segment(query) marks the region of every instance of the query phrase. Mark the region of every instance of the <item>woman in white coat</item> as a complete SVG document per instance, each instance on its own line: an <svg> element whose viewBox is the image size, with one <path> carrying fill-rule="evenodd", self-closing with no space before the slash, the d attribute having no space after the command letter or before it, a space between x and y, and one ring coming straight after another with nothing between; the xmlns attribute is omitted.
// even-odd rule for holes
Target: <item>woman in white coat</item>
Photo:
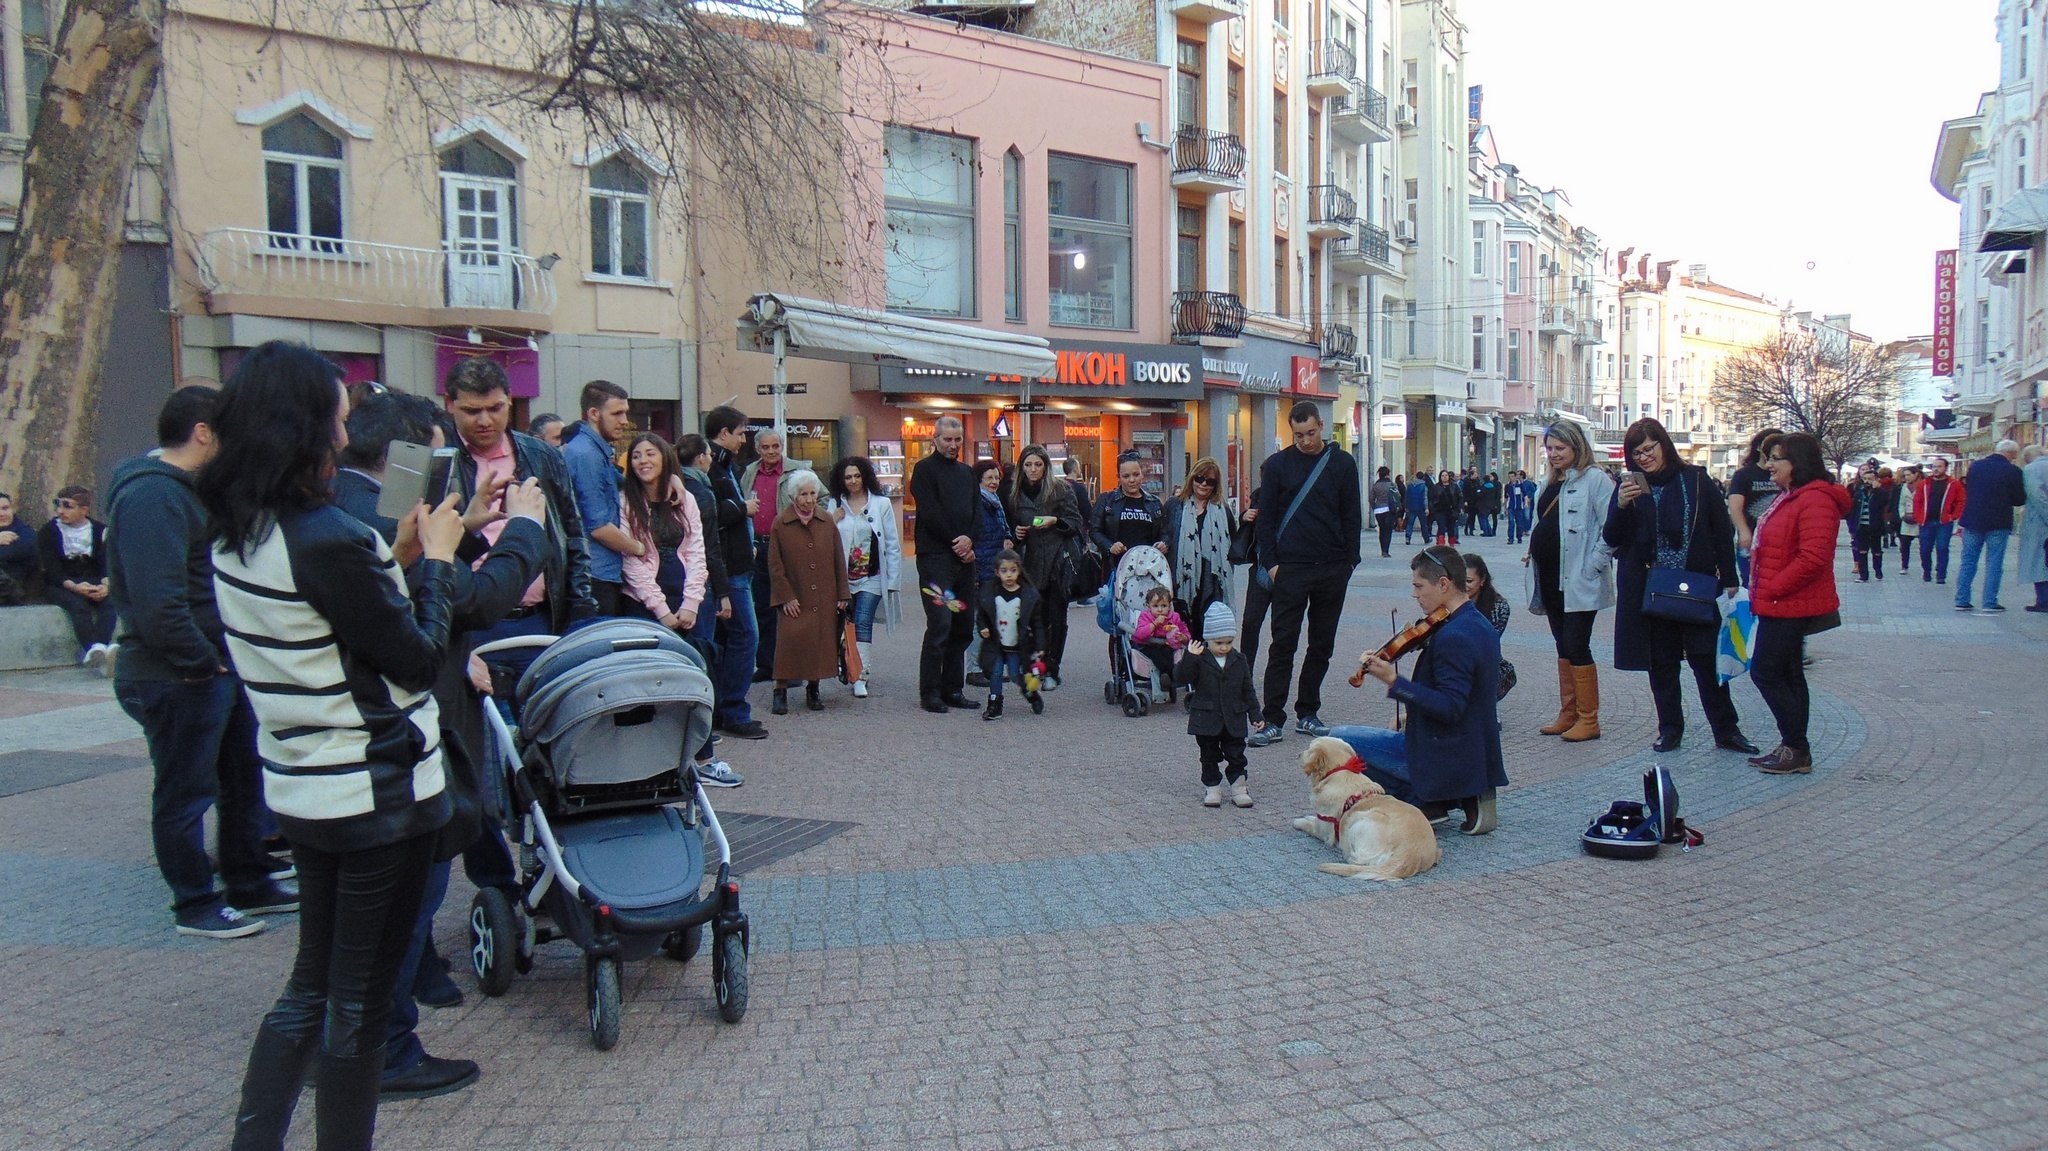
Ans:
<svg viewBox="0 0 2048 1151"><path fill-rule="evenodd" d="M902 557L899 526L893 504L881 493L871 461L862 456L846 456L835 465L829 477L830 513L837 525L845 557L851 598L847 610L854 624L862 674L850 687L855 698L867 698L873 624L886 592L898 586Z"/></svg>
<svg viewBox="0 0 2048 1151"><path fill-rule="evenodd" d="M2024 610L2037 613L2048 613L2048 449L2029 444L2024 453L2023 484L2026 498L2024 515L2019 534L2019 579L2033 584L2036 600Z"/></svg>
<svg viewBox="0 0 2048 1151"><path fill-rule="evenodd" d="M1530 611L1547 618L1556 646L1561 705L1557 718L1539 731L1574 742L1600 738L1598 673L1589 644L1598 611L1616 604L1613 557L1603 540L1602 529L1615 484L1605 471L1595 465L1593 449L1579 423L1562 420L1546 429L1544 445L1550 476L1536 500L1536 524L1530 532L1526 568Z"/></svg>

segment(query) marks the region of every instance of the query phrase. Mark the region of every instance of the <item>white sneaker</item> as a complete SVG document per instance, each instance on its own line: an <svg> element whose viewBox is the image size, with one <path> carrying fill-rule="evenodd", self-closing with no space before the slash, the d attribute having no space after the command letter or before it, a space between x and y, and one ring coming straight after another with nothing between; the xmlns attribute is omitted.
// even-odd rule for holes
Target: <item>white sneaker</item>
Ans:
<svg viewBox="0 0 2048 1151"><path fill-rule="evenodd" d="M1206 787L1203 799L1203 806L1210 808L1220 807L1222 800L1222 789L1220 785Z"/></svg>
<svg viewBox="0 0 2048 1151"><path fill-rule="evenodd" d="M721 760L715 760L710 762L697 764L695 769L699 780L705 786L725 788L735 788L744 784L744 778L734 771L729 764Z"/></svg>
<svg viewBox="0 0 2048 1151"><path fill-rule="evenodd" d="M864 699L869 697L869 691L865 680L860 680L854 682L851 686L852 695L856 698Z"/></svg>
<svg viewBox="0 0 2048 1151"><path fill-rule="evenodd" d="M107 645L102 643L93 643L81 655L79 662L81 666L88 667L99 673L105 667L108 650Z"/></svg>
<svg viewBox="0 0 2048 1151"><path fill-rule="evenodd" d="M1059 686L1059 680L1056 676L1048 675L1042 678L1040 690L1043 692L1049 692L1057 690Z"/></svg>
<svg viewBox="0 0 2048 1151"><path fill-rule="evenodd" d="M1229 797L1234 806L1241 808L1249 808L1253 807L1253 801L1248 793L1248 785L1241 780L1230 786Z"/></svg>

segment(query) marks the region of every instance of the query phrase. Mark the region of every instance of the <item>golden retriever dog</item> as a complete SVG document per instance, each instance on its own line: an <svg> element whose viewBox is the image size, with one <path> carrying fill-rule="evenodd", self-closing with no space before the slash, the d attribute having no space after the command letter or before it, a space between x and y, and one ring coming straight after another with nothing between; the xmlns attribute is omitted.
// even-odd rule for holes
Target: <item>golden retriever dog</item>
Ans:
<svg viewBox="0 0 2048 1151"><path fill-rule="evenodd" d="M1328 873L1391 882L1414 876L1436 865L1441 853L1433 828L1420 809L1387 795L1383 788L1364 775L1349 744L1331 737L1316 738L1301 755L1302 768L1309 780L1315 814L1294 820L1293 827L1341 850L1348 863L1321 863L1319 869Z"/></svg>

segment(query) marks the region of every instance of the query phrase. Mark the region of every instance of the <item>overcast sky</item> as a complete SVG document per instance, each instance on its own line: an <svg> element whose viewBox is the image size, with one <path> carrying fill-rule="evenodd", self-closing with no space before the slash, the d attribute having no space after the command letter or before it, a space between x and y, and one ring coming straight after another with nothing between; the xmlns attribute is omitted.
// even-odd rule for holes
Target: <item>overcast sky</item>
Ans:
<svg viewBox="0 0 2048 1151"><path fill-rule="evenodd" d="M1973 114L1978 95L1997 84L1996 0L1457 0L1458 15L1468 28L1466 82L1484 86L1484 119L1492 125L1504 159L1537 185L1568 193L1572 223L1592 228L1608 247L1707 265L1715 281L1823 313L1851 313L1856 329L1884 341L1932 330L1933 252L1956 245L1957 207L1934 192L1928 178L1942 120Z"/></svg>

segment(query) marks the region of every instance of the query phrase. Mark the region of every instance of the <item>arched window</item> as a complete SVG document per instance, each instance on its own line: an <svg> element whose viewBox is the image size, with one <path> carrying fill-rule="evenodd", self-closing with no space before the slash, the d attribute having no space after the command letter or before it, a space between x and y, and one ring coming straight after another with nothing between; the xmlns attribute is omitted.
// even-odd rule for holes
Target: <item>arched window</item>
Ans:
<svg viewBox="0 0 2048 1151"><path fill-rule="evenodd" d="M515 162L474 135L446 146L439 154L443 200L444 249L449 253L448 298L451 307L509 308L516 306L518 288L514 271L518 244L517 169Z"/></svg>
<svg viewBox="0 0 2048 1151"><path fill-rule="evenodd" d="M590 168L591 269L594 274L641 279L650 278L650 261L652 204L648 177L621 153Z"/></svg>
<svg viewBox="0 0 2048 1151"><path fill-rule="evenodd" d="M328 252L343 251L344 215L342 186L343 152L341 139L302 111L263 128L261 136L265 170L267 221L271 247Z"/></svg>

